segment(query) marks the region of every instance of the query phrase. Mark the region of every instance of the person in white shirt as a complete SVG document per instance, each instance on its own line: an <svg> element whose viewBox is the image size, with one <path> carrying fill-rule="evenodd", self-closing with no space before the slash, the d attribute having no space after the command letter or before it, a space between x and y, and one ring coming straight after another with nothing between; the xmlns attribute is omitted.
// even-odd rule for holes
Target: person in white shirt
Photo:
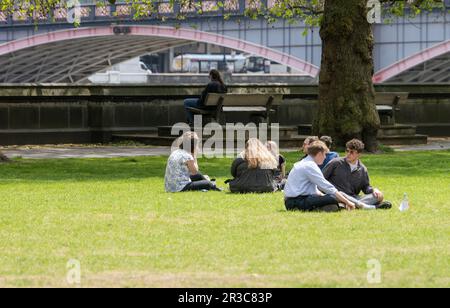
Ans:
<svg viewBox="0 0 450 308"><path fill-rule="evenodd" d="M301 161L295 164L289 175L284 191L285 195L285 205L287 210L313 211L327 208L328 211L331 205L332 211L339 211L339 204L343 204L349 211L355 209L355 204L349 200L330 183L324 177L319 167L324 161L329 150L325 144L321 141L315 141L309 145L307 152L308 156Z"/></svg>

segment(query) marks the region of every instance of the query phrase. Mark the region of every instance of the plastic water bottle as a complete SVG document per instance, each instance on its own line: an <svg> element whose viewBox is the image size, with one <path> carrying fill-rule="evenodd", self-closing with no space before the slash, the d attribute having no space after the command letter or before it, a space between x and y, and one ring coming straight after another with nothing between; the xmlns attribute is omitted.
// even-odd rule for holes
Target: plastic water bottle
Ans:
<svg viewBox="0 0 450 308"><path fill-rule="evenodd" d="M405 212L405 211L409 210L410 207L409 204L407 193L405 193L402 201L400 205L399 209L401 212Z"/></svg>

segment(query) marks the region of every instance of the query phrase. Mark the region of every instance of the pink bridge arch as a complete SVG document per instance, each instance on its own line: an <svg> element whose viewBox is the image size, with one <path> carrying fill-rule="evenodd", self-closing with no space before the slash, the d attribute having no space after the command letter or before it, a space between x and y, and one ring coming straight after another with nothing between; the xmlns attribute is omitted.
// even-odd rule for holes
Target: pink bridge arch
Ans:
<svg viewBox="0 0 450 308"><path fill-rule="evenodd" d="M182 40L196 42L204 42L260 56L279 63L300 71L314 78L319 74L319 68L294 56L260 45L230 37L217 34L200 31L192 29L155 26L140 26L132 25L130 26L114 26L102 27L80 28L64 30L42 34L13 41L0 45L0 56L9 54L32 47L75 39L123 35L132 36L164 38ZM118 28L126 29L126 34L116 34L114 30Z"/></svg>
<svg viewBox="0 0 450 308"><path fill-rule="evenodd" d="M382 83L416 66L432 59L450 52L450 40L447 40L406 58L387 67L379 71L374 75L373 80L376 83Z"/></svg>

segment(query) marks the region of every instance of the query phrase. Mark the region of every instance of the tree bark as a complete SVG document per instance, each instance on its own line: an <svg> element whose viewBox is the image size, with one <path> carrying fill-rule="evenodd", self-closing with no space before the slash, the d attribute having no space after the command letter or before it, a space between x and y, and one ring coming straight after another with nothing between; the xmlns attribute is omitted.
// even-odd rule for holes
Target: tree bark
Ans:
<svg viewBox="0 0 450 308"><path fill-rule="evenodd" d="M317 115L314 122L314 132L318 135L328 135L333 137L337 145L344 145L346 141L355 138L361 139L366 145L366 150L373 152L377 150L378 144L376 137L380 125L380 121L375 104L375 91L372 80L374 72L373 54L374 40L372 28L367 19L367 0L326 0L323 18L320 33L323 43L322 60L319 84L319 106Z"/></svg>

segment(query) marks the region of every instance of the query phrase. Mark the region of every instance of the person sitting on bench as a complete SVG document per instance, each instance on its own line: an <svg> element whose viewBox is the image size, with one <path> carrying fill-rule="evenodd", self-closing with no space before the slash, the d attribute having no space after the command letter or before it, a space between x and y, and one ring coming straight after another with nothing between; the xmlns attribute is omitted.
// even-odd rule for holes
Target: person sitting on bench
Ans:
<svg viewBox="0 0 450 308"><path fill-rule="evenodd" d="M211 70L210 75L209 73L210 82L202 93L200 98L196 98L186 99L184 102L184 106L188 123L190 125L194 125L194 114L187 108L192 108L203 109L207 97L209 93L227 93L228 91L226 86L219 71L215 70Z"/></svg>
<svg viewBox="0 0 450 308"><path fill-rule="evenodd" d="M234 179L229 182L231 193L262 193L275 192L277 189L277 185L275 181L275 174L278 163L274 156L269 151L262 142L255 138L250 138L247 143L245 151L233 162L231 169L231 173Z"/></svg>
<svg viewBox="0 0 450 308"><path fill-rule="evenodd" d="M365 146L363 142L357 139L354 139L346 143L346 157L332 160L323 170L324 177L336 187L343 192L346 198L350 200L356 204L358 208L370 210L377 209L389 209L393 206L388 202L383 202L384 197L382 192L376 188L374 188L370 185L370 181L367 169L360 160L363 151ZM361 191L366 195L360 197L359 195Z"/></svg>
<svg viewBox="0 0 450 308"><path fill-rule="evenodd" d="M169 157L166 169L165 180L165 188L166 192L176 193L175 192L214 190L220 191L213 182L209 180L199 172L197 158L199 139L195 132L186 132L179 140L179 149L175 150Z"/></svg>
<svg viewBox="0 0 450 308"><path fill-rule="evenodd" d="M355 209L355 204L349 200L330 183L324 177L318 166L322 164L326 157L326 154L329 150L323 142L316 141L308 145L308 156L301 161L296 163L290 173L284 190L285 196L285 205L287 210L292 211L296 210L305 211L339 211L339 204L342 203L349 211Z"/></svg>

